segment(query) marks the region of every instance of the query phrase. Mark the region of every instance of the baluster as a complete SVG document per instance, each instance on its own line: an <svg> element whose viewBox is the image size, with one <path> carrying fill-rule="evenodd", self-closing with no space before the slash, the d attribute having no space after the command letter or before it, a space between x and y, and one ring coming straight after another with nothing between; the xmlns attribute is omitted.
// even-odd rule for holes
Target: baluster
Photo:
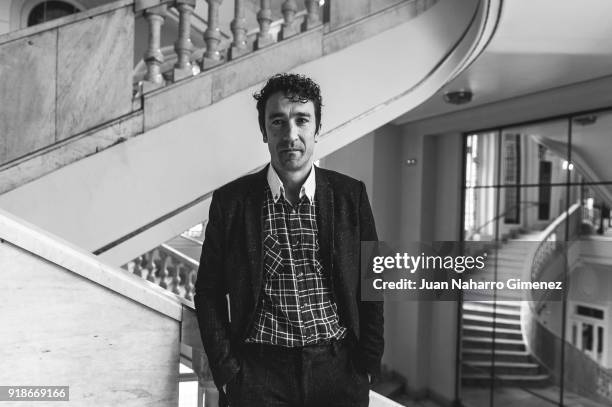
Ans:
<svg viewBox="0 0 612 407"><path fill-rule="evenodd" d="M166 253L160 250L159 252L160 258L158 262L159 266L158 268L159 272L158 272L160 280L159 283L160 287L167 289L168 287L166 280L169 275L168 269L168 265L171 260L170 256Z"/></svg>
<svg viewBox="0 0 612 407"><path fill-rule="evenodd" d="M161 64L165 61L160 48L161 46L161 27L164 23L167 5L161 5L145 10L144 15L148 22L149 29L148 48L143 56L147 66L147 72L144 78L143 92L162 86L164 81L161 72Z"/></svg>
<svg viewBox="0 0 612 407"><path fill-rule="evenodd" d="M134 266L132 271L133 273L134 274L140 277L142 277L142 266L143 256L140 256L134 260Z"/></svg>
<svg viewBox="0 0 612 407"><path fill-rule="evenodd" d="M247 46L246 27L246 22L244 10L244 0L234 0L234 15L235 17L230 26L233 34L233 41L230 50L230 59L234 59L248 52Z"/></svg>
<svg viewBox="0 0 612 407"><path fill-rule="evenodd" d="M180 287L182 279L181 280L180 271L180 267L181 269L180 263L176 260L173 261L174 265L173 270L171 274L172 275L171 284L171 290L174 294L179 295L180 295Z"/></svg>
<svg viewBox="0 0 612 407"><path fill-rule="evenodd" d="M173 82L193 75L193 68L190 61L193 50L193 45L190 37L191 27L191 16L195 7L195 0L176 0L175 5L179 13L179 35L177 40L174 45L177 56L177 60L173 72Z"/></svg>
<svg viewBox="0 0 612 407"><path fill-rule="evenodd" d="M151 282L155 283L155 265L153 259L155 250L154 250L150 252L149 252L144 255L145 260L144 264L144 268L148 271L147 280Z"/></svg>
<svg viewBox="0 0 612 407"><path fill-rule="evenodd" d="M193 294L194 289L195 277L196 273L195 269L191 268L189 268L187 272L187 276L185 286L185 292L184 296L187 300L192 301L193 301L194 297L194 292Z"/></svg>
<svg viewBox="0 0 612 407"><path fill-rule="evenodd" d="M286 39L292 37L300 32L300 26L299 21L295 19L295 15L297 11L297 7L296 0L287 0L283 2L283 3L281 8L284 18L280 35L280 39Z"/></svg>
<svg viewBox="0 0 612 407"><path fill-rule="evenodd" d="M304 25L303 26L304 30L309 30L320 25L321 25L321 21L319 13L319 7L320 5L319 0L305 0L305 3L307 11L307 15L304 21Z"/></svg>
<svg viewBox="0 0 612 407"><path fill-rule="evenodd" d="M257 19L259 23L259 27L260 29L256 39L255 48L260 49L274 42L274 40L270 32L270 27L272 19L272 13L270 4L272 0L261 0L261 7L257 15Z"/></svg>
<svg viewBox="0 0 612 407"><path fill-rule="evenodd" d="M219 24L219 8L223 0L206 0L208 4L208 27L204 34L204 39L206 43L206 50L203 56L202 63L202 69L207 69L217 65L223 62L223 58L219 50L219 46L221 38Z"/></svg>
<svg viewBox="0 0 612 407"><path fill-rule="evenodd" d="M178 277L179 283L178 287L177 288L179 292L178 295L182 297L185 297L186 293L186 289L185 287L187 283L187 277L188 279L187 271L184 267L182 263L176 261L175 265L175 269Z"/></svg>

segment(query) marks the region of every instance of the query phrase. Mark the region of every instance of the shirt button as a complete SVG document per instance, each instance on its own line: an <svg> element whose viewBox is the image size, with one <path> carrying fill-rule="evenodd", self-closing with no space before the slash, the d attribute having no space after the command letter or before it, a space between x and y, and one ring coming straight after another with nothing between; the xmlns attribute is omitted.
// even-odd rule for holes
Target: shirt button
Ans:
<svg viewBox="0 0 612 407"><path fill-rule="evenodd" d="M297 240L293 243L293 247L296 248L300 245L300 242L301 241Z"/></svg>
<svg viewBox="0 0 612 407"><path fill-rule="evenodd" d="M303 275L303 273L299 272L296 274L296 277L301 278Z"/></svg>

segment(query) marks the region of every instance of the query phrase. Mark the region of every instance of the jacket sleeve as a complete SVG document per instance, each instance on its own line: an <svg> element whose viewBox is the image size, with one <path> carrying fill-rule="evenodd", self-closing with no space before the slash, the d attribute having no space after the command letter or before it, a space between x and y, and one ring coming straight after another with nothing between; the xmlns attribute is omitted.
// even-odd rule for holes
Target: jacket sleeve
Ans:
<svg viewBox="0 0 612 407"><path fill-rule="evenodd" d="M239 369L239 362L232 354L230 344L230 328L226 295L228 291L225 283L223 261L226 255L225 251L222 207L217 191L212 198L197 278L194 302L199 326L205 352L207 356L215 384L220 387L229 382Z"/></svg>
<svg viewBox="0 0 612 407"><path fill-rule="evenodd" d="M383 301L365 301L361 300L361 293L359 293L360 298L359 305L359 317L360 335L358 347L360 354L360 358L364 366L365 370L375 378L380 375L380 369L382 356L384 349L384 326ZM360 241L378 241L374 219L367 194L365 184L361 181L360 204Z"/></svg>

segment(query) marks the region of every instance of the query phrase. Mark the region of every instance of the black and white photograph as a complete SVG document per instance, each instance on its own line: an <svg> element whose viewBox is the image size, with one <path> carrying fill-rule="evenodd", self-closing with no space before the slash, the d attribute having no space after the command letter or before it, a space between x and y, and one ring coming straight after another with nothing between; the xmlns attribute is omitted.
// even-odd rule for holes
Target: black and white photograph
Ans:
<svg viewBox="0 0 612 407"><path fill-rule="evenodd" d="M612 2L603 0L129 0L0 0L0 359L0 406L170 407L611 407L612 403Z"/></svg>

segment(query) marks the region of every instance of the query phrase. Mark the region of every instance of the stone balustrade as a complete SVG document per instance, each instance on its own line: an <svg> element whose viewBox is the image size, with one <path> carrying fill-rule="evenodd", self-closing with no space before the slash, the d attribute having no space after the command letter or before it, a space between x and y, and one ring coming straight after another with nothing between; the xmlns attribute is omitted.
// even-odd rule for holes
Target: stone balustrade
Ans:
<svg viewBox="0 0 612 407"><path fill-rule="evenodd" d="M182 298L192 302L195 292L195 284L199 263L167 245L163 244L145 253L123 266L124 269L163 288L168 290Z"/></svg>
<svg viewBox="0 0 612 407"><path fill-rule="evenodd" d="M220 21L220 10L223 0L205 0L207 11L206 29L203 35L205 46L203 50L194 50L191 34L191 17L197 4L195 0L154 1L150 0L140 0L135 3L137 17L141 15L147 22L148 37L147 46L143 59L147 69L144 76L137 84L136 95L147 93L160 87L195 75L241 57L255 51L306 31L314 29L322 24L321 10L323 2L312 0L304 1L306 10L299 10L297 0L285 0L281 6L282 20L274 21L272 17L274 13L270 0L261 0L260 9L257 13L258 27L247 27L244 0L234 0L234 17L228 27L222 27ZM170 57L177 61L170 70L163 72L166 53L162 52L161 38L162 28L171 7L178 11L179 26L174 45L175 54ZM231 42L223 41L223 33L231 33ZM200 61L191 61L195 51L195 55L201 55Z"/></svg>
<svg viewBox="0 0 612 407"><path fill-rule="evenodd" d="M561 255L563 251L567 249L565 242L567 232L567 241L575 239L578 235L582 212L579 204L575 204L561 215L546 228L542 233L540 242L534 252L531 264L530 276L532 281L536 282L543 281L543 273L554 257ZM534 302L534 308L538 314L548 298L536 290L532 290L530 299ZM548 281L551 281L548 275Z"/></svg>

